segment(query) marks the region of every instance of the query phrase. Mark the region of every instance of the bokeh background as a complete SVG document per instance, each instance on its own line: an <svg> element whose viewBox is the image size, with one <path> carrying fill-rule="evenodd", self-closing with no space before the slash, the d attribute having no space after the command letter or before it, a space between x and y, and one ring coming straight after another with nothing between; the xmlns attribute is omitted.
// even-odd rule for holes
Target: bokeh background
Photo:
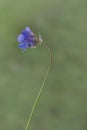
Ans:
<svg viewBox="0 0 87 130"><path fill-rule="evenodd" d="M24 130L28 117L32 108L33 103L41 84L44 77L49 59L49 56L46 48L39 46L35 49L27 49L25 53L24 53L18 48L16 40L19 33L27 26L31 27L32 30L38 35L40 31L44 41L52 50L53 58L51 68L48 79L46 83L45 88L42 94L37 107L33 116L30 126L29 130L87 130L87 0L25 0L0 0L0 130Z"/></svg>

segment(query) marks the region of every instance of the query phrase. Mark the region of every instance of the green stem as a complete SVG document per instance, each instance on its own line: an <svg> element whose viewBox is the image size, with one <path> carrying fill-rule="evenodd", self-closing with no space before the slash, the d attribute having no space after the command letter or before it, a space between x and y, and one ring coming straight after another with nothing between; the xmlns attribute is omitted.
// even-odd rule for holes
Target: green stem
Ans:
<svg viewBox="0 0 87 130"><path fill-rule="evenodd" d="M34 102L30 115L28 119L27 124L25 128L25 130L29 130L28 129L29 126L34 112L37 104L39 100L41 94L46 82L47 78L50 68L52 59L52 55L51 50L46 44L42 44L48 49L49 53L50 59L48 67L46 73L44 77L44 80L43 81L40 89Z"/></svg>

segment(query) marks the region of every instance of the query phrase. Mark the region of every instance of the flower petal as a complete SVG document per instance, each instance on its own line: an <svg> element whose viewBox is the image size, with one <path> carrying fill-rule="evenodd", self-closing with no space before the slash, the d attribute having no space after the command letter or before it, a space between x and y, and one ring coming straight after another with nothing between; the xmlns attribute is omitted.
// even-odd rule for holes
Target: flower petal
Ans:
<svg viewBox="0 0 87 130"><path fill-rule="evenodd" d="M25 30L22 31L22 34L26 40L27 39L30 37L29 33Z"/></svg>
<svg viewBox="0 0 87 130"><path fill-rule="evenodd" d="M19 43L21 44L18 44L19 48L24 49L28 48L28 44L23 43Z"/></svg>
<svg viewBox="0 0 87 130"><path fill-rule="evenodd" d="M25 30L29 33L31 33L32 32L30 28L28 27L26 27Z"/></svg>
<svg viewBox="0 0 87 130"><path fill-rule="evenodd" d="M24 35L20 34L19 35L17 39L17 42L24 42Z"/></svg>

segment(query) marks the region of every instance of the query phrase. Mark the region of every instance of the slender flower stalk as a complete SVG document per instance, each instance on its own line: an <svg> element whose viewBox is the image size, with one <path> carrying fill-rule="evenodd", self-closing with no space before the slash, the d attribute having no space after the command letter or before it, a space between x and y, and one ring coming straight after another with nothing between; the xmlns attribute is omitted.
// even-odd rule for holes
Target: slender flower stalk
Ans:
<svg viewBox="0 0 87 130"><path fill-rule="evenodd" d="M29 126L33 115L37 105L40 97L45 86L45 85L47 78L50 68L52 60L52 54L51 50L46 44L42 44L42 39L40 34L39 37L36 37L36 36L31 30L29 27L26 27L25 30L22 31L22 34L19 34L18 39L17 37L17 41L21 44L17 45L19 46L19 48L23 49L23 51L28 48L34 48L38 45L42 45L40 44L44 45L44 47L48 49L49 55L49 62L46 73L45 74L42 84L39 91L38 92L38 93L35 100L31 111L26 125L25 130L29 130L28 129Z"/></svg>
<svg viewBox="0 0 87 130"><path fill-rule="evenodd" d="M47 78L50 68L52 59L52 55L51 50L45 43L44 46L48 49L50 57L50 59L47 70L45 74L44 79L42 83L41 87L37 95L32 108L30 115L28 119L27 124L25 128L25 130L28 130L28 126L29 126L34 112L40 97L46 82Z"/></svg>

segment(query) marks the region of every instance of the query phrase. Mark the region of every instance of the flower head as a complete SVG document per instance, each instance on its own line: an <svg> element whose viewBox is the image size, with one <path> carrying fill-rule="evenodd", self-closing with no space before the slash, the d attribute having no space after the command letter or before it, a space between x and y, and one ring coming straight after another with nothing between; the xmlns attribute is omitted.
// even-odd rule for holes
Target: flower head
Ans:
<svg viewBox="0 0 87 130"><path fill-rule="evenodd" d="M29 27L26 27L25 30L23 30L21 34L18 35L17 42L19 42L18 46L20 46L18 47L24 50L28 48L35 48L37 45L41 45L42 41L42 39L40 35L39 36L39 37L36 36Z"/></svg>

